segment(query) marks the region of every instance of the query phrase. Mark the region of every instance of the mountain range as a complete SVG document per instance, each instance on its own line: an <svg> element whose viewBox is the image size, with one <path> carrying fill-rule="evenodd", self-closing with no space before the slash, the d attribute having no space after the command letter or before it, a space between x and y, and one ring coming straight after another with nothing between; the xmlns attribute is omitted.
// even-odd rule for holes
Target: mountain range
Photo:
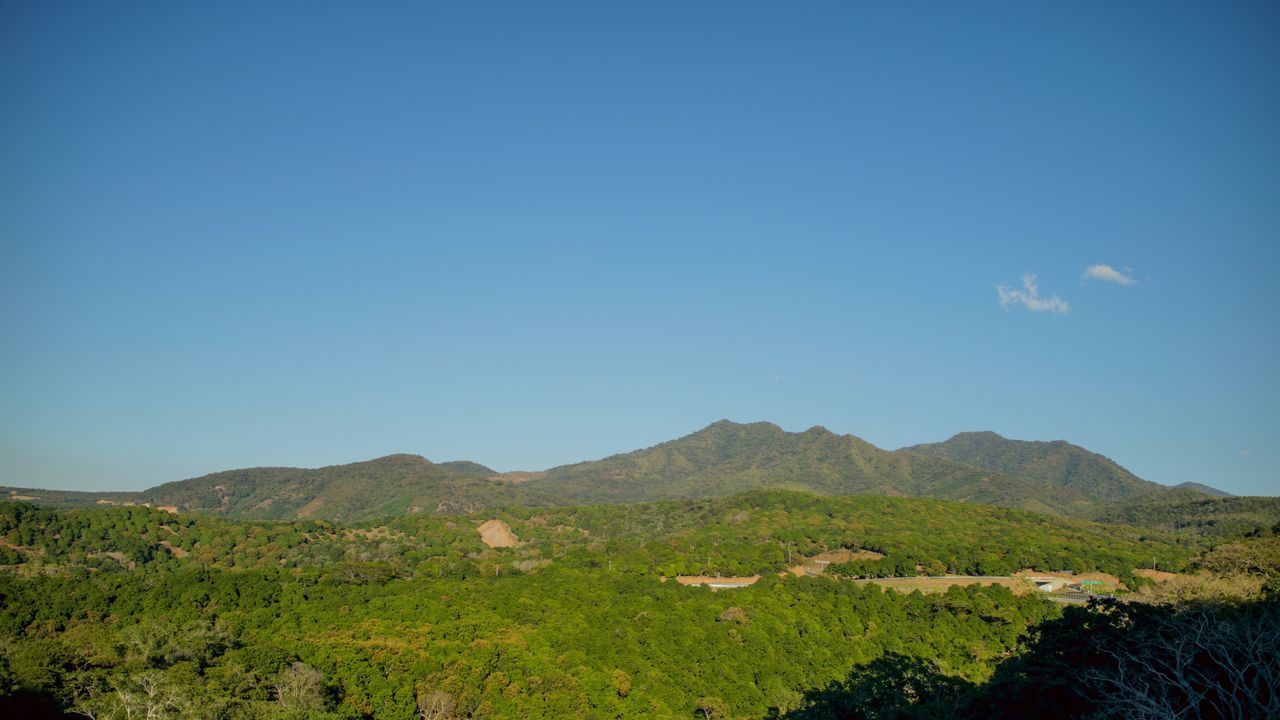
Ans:
<svg viewBox="0 0 1280 720"><path fill-rule="evenodd" d="M501 473L471 461L434 463L418 455L399 454L367 461L315 469L272 467L231 470L169 483L138 492L79 492L1 488L9 497L62 507L102 504L144 504L169 509L257 519L319 519L349 521L415 513L458 513L503 506L604 504L721 497L761 488L783 488L829 495L863 494L950 499L1080 518L1103 516L1114 506L1166 499L1205 499L1224 494L1206 486L1173 488L1141 479L1108 458L1063 441L1043 442L1012 440L991 432L961 433L943 442L886 451L852 435L838 435L818 425L802 432L788 432L768 422L743 424L722 420L689 435L645 449L537 472Z"/></svg>

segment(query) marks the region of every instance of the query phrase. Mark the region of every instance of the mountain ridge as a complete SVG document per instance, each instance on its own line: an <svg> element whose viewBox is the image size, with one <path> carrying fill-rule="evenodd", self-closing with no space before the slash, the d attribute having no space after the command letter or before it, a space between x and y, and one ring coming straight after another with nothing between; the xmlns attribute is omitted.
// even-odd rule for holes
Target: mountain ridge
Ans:
<svg viewBox="0 0 1280 720"><path fill-rule="evenodd" d="M771 422L737 423L723 418L684 436L636 450L534 472L498 472L467 459L435 463L420 455L403 453L353 463L316 468L268 467L234 469L167 483L138 492L87 492L0 488L13 499L25 499L61 507L132 504L255 519L305 519L352 520L404 514L469 512L508 505L561 505L709 499L757 489L780 488L829 495L861 494L949 499L1073 517L1095 517L1114 504L1175 495L1191 497L1211 497L1208 486L1171 488L1144 480L1107 458L1065 441L1014 441L989 431L959 433L945 441L885 450L855 435L839 435L818 424L792 433Z"/></svg>
<svg viewBox="0 0 1280 720"><path fill-rule="evenodd" d="M991 431L957 433L945 441L907 446L899 450L958 461L987 470L1048 482L1056 486L1078 490L1093 498L1107 502L1124 501L1169 490L1167 486L1142 479L1109 458L1063 440L1041 441L1012 440Z"/></svg>

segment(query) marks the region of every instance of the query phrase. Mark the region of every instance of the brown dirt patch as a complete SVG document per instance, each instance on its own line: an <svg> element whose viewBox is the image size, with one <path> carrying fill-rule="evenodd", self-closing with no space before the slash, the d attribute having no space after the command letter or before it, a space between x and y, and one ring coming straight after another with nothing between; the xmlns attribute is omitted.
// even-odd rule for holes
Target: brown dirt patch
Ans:
<svg viewBox="0 0 1280 720"><path fill-rule="evenodd" d="M166 540L161 540L157 543L162 546L171 553L174 557L181 558L187 557L190 553L186 550L179 547L175 546Z"/></svg>
<svg viewBox="0 0 1280 720"><path fill-rule="evenodd" d="M884 558L883 554L868 550L855 550L844 549L820 553L804 560L802 564L789 568L790 572L798 576L806 575L823 575L829 564L849 562L856 560L876 560Z"/></svg>
<svg viewBox="0 0 1280 720"><path fill-rule="evenodd" d="M1121 585L1117 576L1100 572L1093 572L1077 574L1065 572L1045 572L1027 569L1023 569L1013 574L1019 577L1048 577L1062 579L1076 584L1082 580L1095 580L1101 582L1104 589L1114 589Z"/></svg>
<svg viewBox="0 0 1280 720"><path fill-rule="evenodd" d="M1136 569L1133 574L1153 580L1157 582L1162 582L1181 577L1179 574L1170 572L1161 571L1153 569Z"/></svg>
<svg viewBox="0 0 1280 720"><path fill-rule="evenodd" d="M493 481L514 484L519 484L542 477L545 473L541 471L534 472L520 471L511 471L493 475L489 479Z"/></svg>
<svg viewBox="0 0 1280 720"><path fill-rule="evenodd" d="M742 587L752 585L760 579L760 575L746 577L722 577L700 576L678 576L674 579L680 584L688 586L693 586L706 585L728 587Z"/></svg>
<svg viewBox="0 0 1280 720"><path fill-rule="evenodd" d="M882 559L886 556L880 553L868 550L845 550L832 551L821 553L810 558L810 562L842 563L857 560L877 560Z"/></svg>
<svg viewBox="0 0 1280 720"><path fill-rule="evenodd" d="M481 536L483 542L490 548L507 547L515 547L519 541L505 522L497 519L491 519L480 525L477 529Z"/></svg>
<svg viewBox="0 0 1280 720"><path fill-rule="evenodd" d="M1000 578L996 579L961 576L949 576L947 577L901 578L889 578L856 580L852 582L870 583L904 592L920 591L924 593L941 593L953 586L977 585L986 585L993 584L1008 587L1018 594L1028 593L1034 591L1032 583L1022 578Z"/></svg>
<svg viewBox="0 0 1280 720"><path fill-rule="evenodd" d="M297 512L297 517L302 518L308 517L321 508L324 504L324 497L317 497L300 508Z"/></svg>

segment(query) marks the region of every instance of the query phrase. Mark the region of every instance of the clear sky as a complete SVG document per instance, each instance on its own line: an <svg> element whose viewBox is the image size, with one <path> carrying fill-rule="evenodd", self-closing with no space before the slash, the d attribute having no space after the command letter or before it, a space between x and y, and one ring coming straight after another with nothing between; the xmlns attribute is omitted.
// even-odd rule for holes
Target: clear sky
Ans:
<svg viewBox="0 0 1280 720"><path fill-rule="evenodd" d="M238 466L338 464L398 452L481 462L501 470L542 468L652 445L721 419L773 421L792 431L818 424L892 448L985 428L1019 439L1066 439L1107 455L1151 481L1202 481L1242 495L1280 493L1280 4L1272 2L700 3L166 3L6 1L0 11L0 484L77 489L133 489Z"/></svg>

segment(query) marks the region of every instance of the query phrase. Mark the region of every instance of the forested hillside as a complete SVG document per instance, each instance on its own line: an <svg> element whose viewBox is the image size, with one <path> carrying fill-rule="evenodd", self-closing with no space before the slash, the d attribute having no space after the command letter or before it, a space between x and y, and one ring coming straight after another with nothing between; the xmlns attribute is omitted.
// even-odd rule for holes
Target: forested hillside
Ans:
<svg viewBox="0 0 1280 720"><path fill-rule="evenodd" d="M420 513L463 513L487 507L532 503L529 491L486 479L495 473L480 464L464 461L436 464L420 456L401 454L355 463L312 469L288 468L252 468L226 471L166 484L135 493L85 493L9 488L10 494L28 498L37 503L53 507L81 507L104 504L140 504L251 519L303 519L351 520Z"/></svg>
<svg viewBox="0 0 1280 720"><path fill-rule="evenodd" d="M960 433L943 442L910 446L901 451L952 460L986 470L1077 491L1097 501L1115 502L1169 490L1164 486L1141 479L1108 458L1062 440L1049 442L1010 440L990 431Z"/></svg>
<svg viewBox="0 0 1280 720"><path fill-rule="evenodd" d="M1270 527L1280 521L1280 497L1206 497L1201 494L1184 490L1101 508L1092 518L1099 522L1124 524L1213 537L1240 535Z"/></svg>
<svg viewBox="0 0 1280 720"><path fill-rule="evenodd" d="M628 718L838 718L851 701L874 717L937 717L981 707L991 678L1007 684L1005 663L1042 661L1022 655L1043 628L1055 628L1062 609L1035 591L973 585L930 594L898 592L837 577L794 575L787 566L824 551L857 549L884 556L861 569L866 576L944 573L1003 574L1023 566L1037 571L1106 570L1136 583L1134 570L1155 561L1166 570L1201 566L1216 573L1280 574L1270 535L1222 546L1196 560L1206 540L1071 521L1014 510L935 500L861 496L833 498L770 489L722 499L615 506L519 508L468 515L401 515L379 525L345 526L326 521L252 522L134 507L51 510L24 503L0 503L0 711L15 717L122 717L129 713L160 718ZM755 585L721 592L662 580L676 573L759 574ZM479 530L498 522L514 542L492 546Z"/></svg>
<svg viewBox="0 0 1280 720"><path fill-rule="evenodd" d="M525 487L575 503L617 503L679 498L701 498L731 495L748 489L774 487L806 490L831 495L868 494L953 499L1064 514L1080 514L1093 504L1088 496L1075 490L1054 487L1044 482L995 473L948 460L916 454L887 452L851 435L837 435L819 426L800 433L789 433L770 423L740 424L722 420L688 436L652 447L595 461L553 468L527 483Z"/></svg>
<svg viewBox="0 0 1280 720"><path fill-rule="evenodd" d="M1079 518L1112 518L1108 510L1121 502L1204 498L1205 494L1193 489L1174 489L1141 480L1109 460L1069 444L1011 441L990 433L963 433L944 443L886 451L851 435L838 435L819 427L792 434L770 423L739 424L725 420L681 438L646 449L542 471L501 473L469 460L435 464L418 455L393 455L373 460L316 469L256 468L226 471L130 493L96 493L0 487L11 499L64 508L112 504L139 504L250 519L316 519L360 521L400 514L462 514L486 508L535 507L724 497L755 489L780 488L837 496L861 494L955 500Z"/></svg>

